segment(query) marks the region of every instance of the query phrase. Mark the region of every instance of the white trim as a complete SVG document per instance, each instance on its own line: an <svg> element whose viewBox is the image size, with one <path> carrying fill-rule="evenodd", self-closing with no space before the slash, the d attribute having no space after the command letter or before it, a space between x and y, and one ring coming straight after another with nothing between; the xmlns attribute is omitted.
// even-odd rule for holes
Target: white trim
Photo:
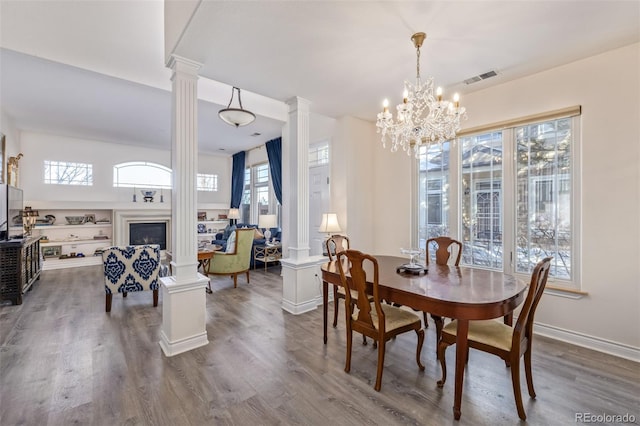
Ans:
<svg viewBox="0 0 640 426"><path fill-rule="evenodd" d="M206 345L209 343L206 331L189 337L170 342L163 330L161 330L160 335L161 339L159 343L166 357L171 357Z"/></svg>
<svg viewBox="0 0 640 426"><path fill-rule="evenodd" d="M534 334L536 334L567 343L601 352L640 363L640 348L627 345L569 330L545 324L534 323Z"/></svg>
<svg viewBox="0 0 640 426"><path fill-rule="evenodd" d="M292 301L288 301L283 298L281 305L282 309L294 315L297 315L312 311L316 309L318 305L316 298L313 299L313 300L297 304Z"/></svg>

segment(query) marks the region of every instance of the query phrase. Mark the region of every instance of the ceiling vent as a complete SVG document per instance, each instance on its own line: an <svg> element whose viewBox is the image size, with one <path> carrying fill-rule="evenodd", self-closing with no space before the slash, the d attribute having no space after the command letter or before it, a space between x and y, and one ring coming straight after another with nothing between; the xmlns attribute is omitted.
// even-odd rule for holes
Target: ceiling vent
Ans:
<svg viewBox="0 0 640 426"><path fill-rule="evenodd" d="M496 71L492 70L485 73L472 77L468 79L464 80L464 83L468 85L493 77L497 76L498 75Z"/></svg>

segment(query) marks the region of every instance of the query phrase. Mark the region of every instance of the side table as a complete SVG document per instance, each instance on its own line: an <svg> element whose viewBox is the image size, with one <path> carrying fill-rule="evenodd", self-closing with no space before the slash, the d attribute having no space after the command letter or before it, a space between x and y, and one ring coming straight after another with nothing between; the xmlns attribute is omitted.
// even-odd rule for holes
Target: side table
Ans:
<svg viewBox="0 0 640 426"><path fill-rule="evenodd" d="M260 261L264 264L265 272L269 262L278 262L282 257L282 246L278 243L279 244L267 245L260 245L254 246L254 252L253 256L254 262L254 271L256 268L256 261Z"/></svg>

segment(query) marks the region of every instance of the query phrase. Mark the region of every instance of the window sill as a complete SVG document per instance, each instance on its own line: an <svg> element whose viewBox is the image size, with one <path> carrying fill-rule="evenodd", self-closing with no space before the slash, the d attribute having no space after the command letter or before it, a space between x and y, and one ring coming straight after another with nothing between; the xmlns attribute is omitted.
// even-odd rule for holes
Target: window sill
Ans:
<svg viewBox="0 0 640 426"><path fill-rule="evenodd" d="M545 293L556 296L563 297L576 300L588 296L588 292L583 291L575 289L551 285L548 284L545 289Z"/></svg>

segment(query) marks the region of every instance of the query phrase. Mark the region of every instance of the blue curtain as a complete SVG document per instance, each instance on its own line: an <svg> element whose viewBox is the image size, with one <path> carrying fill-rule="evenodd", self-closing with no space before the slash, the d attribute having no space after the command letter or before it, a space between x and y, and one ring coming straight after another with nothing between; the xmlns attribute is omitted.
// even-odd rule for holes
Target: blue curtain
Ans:
<svg viewBox="0 0 640 426"><path fill-rule="evenodd" d="M233 155L233 157L231 187L231 208L240 208L244 185L245 154L246 152L242 151Z"/></svg>
<svg viewBox="0 0 640 426"><path fill-rule="evenodd" d="M269 141L265 143L269 162L272 181L275 194L278 201L282 206L282 158L281 137Z"/></svg>

